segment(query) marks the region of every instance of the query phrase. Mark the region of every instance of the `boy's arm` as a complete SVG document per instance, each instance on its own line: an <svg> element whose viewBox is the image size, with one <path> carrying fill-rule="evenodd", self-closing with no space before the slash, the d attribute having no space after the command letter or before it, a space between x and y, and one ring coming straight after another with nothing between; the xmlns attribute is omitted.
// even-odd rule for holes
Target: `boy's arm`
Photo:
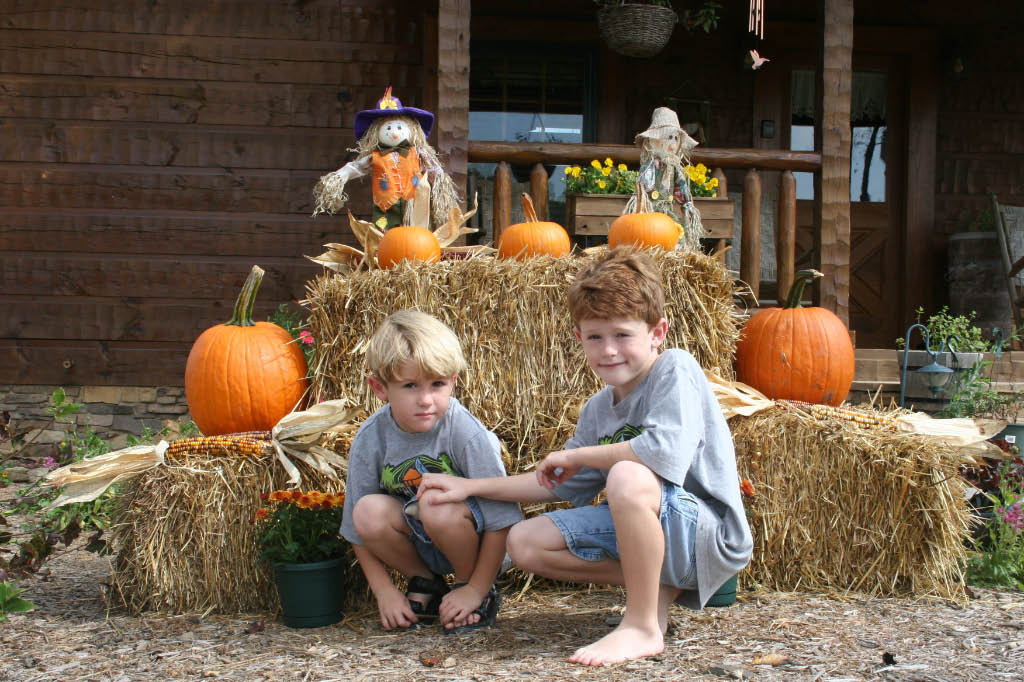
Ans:
<svg viewBox="0 0 1024 682"><path fill-rule="evenodd" d="M618 461L629 461L643 463L634 452L628 440L622 442L589 446L551 452L537 465L536 476L539 485L548 491L564 482L586 467L607 471Z"/></svg>
<svg viewBox="0 0 1024 682"><path fill-rule="evenodd" d="M382 626L386 629L391 629L395 627L408 627L418 621L406 597L392 582L387 566L368 550L360 545L353 544L352 546L368 584L376 599L381 619Z"/></svg>
<svg viewBox="0 0 1024 682"><path fill-rule="evenodd" d="M430 473L424 474L416 496L421 498L429 489L439 492L439 502L444 503L462 502L469 497L478 497L507 502L530 503L554 501L560 499L540 485L534 473L527 473L514 476L504 476L485 478L466 478Z"/></svg>

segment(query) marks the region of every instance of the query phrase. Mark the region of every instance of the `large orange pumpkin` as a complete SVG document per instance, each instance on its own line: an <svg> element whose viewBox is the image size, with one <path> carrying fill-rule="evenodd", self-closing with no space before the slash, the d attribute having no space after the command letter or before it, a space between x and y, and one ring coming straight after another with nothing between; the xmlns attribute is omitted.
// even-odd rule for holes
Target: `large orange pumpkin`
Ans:
<svg viewBox="0 0 1024 682"><path fill-rule="evenodd" d="M510 226L501 233L498 246L498 256L503 259L513 258L521 260L540 255L547 255L558 257L568 254L570 250L570 242L568 234L562 226L553 222L539 221L530 196L525 193L521 196L526 221Z"/></svg>
<svg viewBox="0 0 1024 682"><path fill-rule="evenodd" d="M271 322L252 322L253 303L265 271L254 265L235 304L233 318L227 322L205 330L194 343L187 358L185 373L185 392L192 418L201 432L208 436L255 430L269 430L302 401L309 385L307 364L304 354L287 331Z"/></svg>
<svg viewBox="0 0 1024 682"><path fill-rule="evenodd" d="M418 260L430 263L438 261L441 256L441 247L435 235L425 227L417 226L398 226L387 230L377 246L377 257L378 265L384 269L389 269L404 259L412 261Z"/></svg>
<svg viewBox="0 0 1024 682"><path fill-rule="evenodd" d="M609 229L608 236L608 244L611 249L621 245L647 248L658 246L666 250L673 250L683 233L683 228L672 218L667 213L655 212L629 213L622 215L615 219Z"/></svg>
<svg viewBox="0 0 1024 682"><path fill-rule="evenodd" d="M745 325L736 348L735 366L738 380L757 389L770 398L839 405L847 397L854 375L854 351L848 329L834 313L821 307L800 308L800 300L806 283L823 275L813 269L797 272L785 306L766 308L754 314Z"/></svg>

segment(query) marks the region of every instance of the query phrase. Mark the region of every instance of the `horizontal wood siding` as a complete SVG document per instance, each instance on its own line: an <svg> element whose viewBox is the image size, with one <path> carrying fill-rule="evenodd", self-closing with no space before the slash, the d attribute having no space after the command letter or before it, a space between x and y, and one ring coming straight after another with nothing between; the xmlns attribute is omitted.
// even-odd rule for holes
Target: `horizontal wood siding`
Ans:
<svg viewBox="0 0 1024 682"><path fill-rule="evenodd" d="M0 306L0 383L45 384L181 385L188 348L202 330L225 319L253 262L266 269L255 314L263 320L279 305L304 298L305 283L320 271L303 256L320 254L324 242L354 243L344 217L312 217L311 189L320 175L350 160L355 113L374 106L388 84L408 104L419 103L428 72L423 65L424 7L409 0L310 1L228 0L111 3L104 0L25 0L0 3ZM353 211L368 213L369 188L359 182L351 190Z"/></svg>

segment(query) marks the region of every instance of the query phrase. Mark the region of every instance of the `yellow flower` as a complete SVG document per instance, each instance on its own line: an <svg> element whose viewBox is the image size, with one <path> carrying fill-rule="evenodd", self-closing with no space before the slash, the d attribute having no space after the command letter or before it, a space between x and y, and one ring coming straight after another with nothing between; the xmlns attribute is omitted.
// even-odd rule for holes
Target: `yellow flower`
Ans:
<svg viewBox="0 0 1024 682"><path fill-rule="evenodd" d="M579 178L581 172L581 168L579 166L575 166L572 170L572 174L574 178Z"/></svg>
<svg viewBox="0 0 1024 682"><path fill-rule="evenodd" d="M604 189L606 188L607 184L604 180L599 180L597 184L599 188Z"/></svg>
<svg viewBox="0 0 1024 682"><path fill-rule="evenodd" d="M618 164L617 168L619 171L624 172L627 170L627 166L625 164L619 163L621 164Z"/></svg>
<svg viewBox="0 0 1024 682"><path fill-rule="evenodd" d="M702 163L698 163L696 168L698 172L702 174L706 174L707 170L708 170L706 166Z"/></svg>
<svg viewBox="0 0 1024 682"><path fill-rule="evenodd" d="M656 200L660 197L660 193L656 190L651 192L651 198Z"/></svg>
<svg viewBox="0 0 1024 682"><path fill-rule="evenodd" d="M708 181L707 186L707 187L711 188L715 188L719 185L719 181L718 178L713 177Z"/></svg>
<svg viewBox="0 0 1024 682"><path fill-rule="evenodd" d="M8 478L8 474L7 472L4 472L0 473L0 478L4 478L4 479Z"/></svg>
<svg viewBox="0 0 1024 682"><path fill-rule="evenodd" d="M600 163L600 162L595 159L596 160L592 160L591 165L594 169L600 170L602 167Z"/></svg>
<svg viewBox="0 0 1024 682"><path fill-rule="evenodd" d="M610 157L606 157L605 161L605 165L610 167L613 166L613 161Z"/></svg>
<svg viewBox="0 0 1024 682"><path fill-rule="evenodd" d="M606 177L610 175L612 169L610 167L606 167L601 170L602 175Z"/></svg>
<svg viewBox="0 0 1024 682"><path fill-rule="evenodd" d="M572 172L572 168L568 166L567 165L564 171L564 172L566 175L570 175Z"/></svg>

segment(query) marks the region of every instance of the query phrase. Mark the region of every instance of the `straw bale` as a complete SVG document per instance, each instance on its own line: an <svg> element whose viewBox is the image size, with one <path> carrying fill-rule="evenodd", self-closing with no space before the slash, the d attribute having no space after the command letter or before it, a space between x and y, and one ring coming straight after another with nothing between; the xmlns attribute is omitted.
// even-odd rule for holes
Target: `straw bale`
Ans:
<svg viewBox="0 0 1024 682"><path fill-rule="evenodd" d="M911 595L963 599L963 567L970 514L964 498L965 481L958 475L959 457L953 449L930 437L861 425L834 417L814 416L798 406L780 405L747 417L740 416L730 419L741 477L752 479L757 494L747 502L755 544L751 563L741 576L766 588L783 591L812 590L863 592L883 596Z"/></svg>
<svg viewBox="0 0 1024 682"><path fill-rule="evenodd" d="M149 609L178 613L193 612L236 613L278 609L278 598L269 569L259 560L256 545L257 527L251 522L260 504L259 495L285 486L289 476L273 456L255 457L189 454L149 471L129 482L119 498L119 507L111 530L117 555L113 571L115 591L131 613ZM303 489L343 492L345 482L326 477L300 462ZM364 590L365 582L351 556L345 579L356 593ZM347 452L347 443L336 443L336 447ZM350 599L360 599L360 594L351 594Z"/></svg>
<svg viewBox="0 0 1024 682"><path fill-rule="evenodd" d="M371 412L380 406L365 381L364 354L366 341L387 315L402 308L415 308L433 314L450 326L461 340L469 367L456 386L457 397L508 446L510 458L506 463L510 473L520 473L553 449L558 449L571 434L582 403L600 388L575 338L565 301L566 289L580 267L593 255L557 258L541 257L520 262L482 257L410 265L407 261L390 270L360 271L344 277L328 273L307 285L310 327L317 341L317 361L313 372L314 392L319 399L349 397ZM690 351L702 366L732 378L732 357L741 321L734 305L737 282L719 261L699 253L654 251L653 255L661 268L666 292L666 316L671 324L665 348L678 347Z"/></svg>

